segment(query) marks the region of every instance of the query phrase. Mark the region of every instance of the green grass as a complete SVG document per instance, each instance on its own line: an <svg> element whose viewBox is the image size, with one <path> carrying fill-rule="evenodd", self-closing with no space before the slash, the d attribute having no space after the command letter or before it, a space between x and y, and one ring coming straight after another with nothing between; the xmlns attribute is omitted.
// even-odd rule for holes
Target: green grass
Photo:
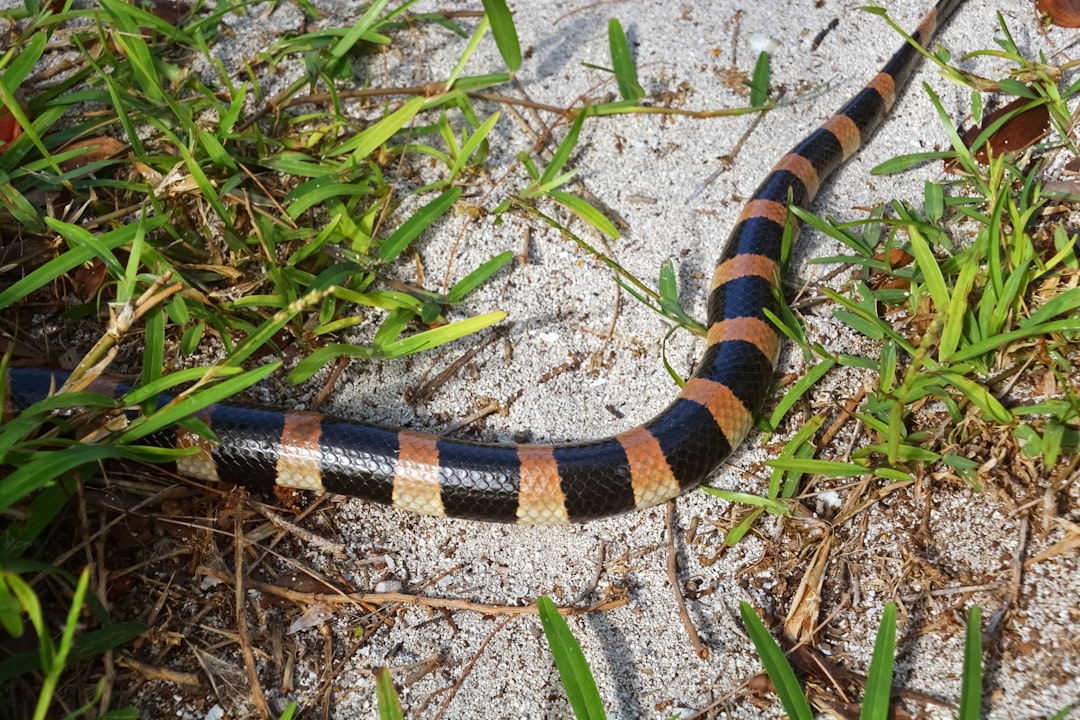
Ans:
<svg viewBox="0 0 1080 720"><path fill-rule="evenodd" d="M433 89L388 91L372 100L383 112L363 127L353 123L336 97L303 114L284 113L286 106L308 87L339 88L350 78L347 67L357 53L388 46L403 23L440 22L468 39L463 28L443 17L408 15L412 2L390 9L386 0L372 3L354 25L284 38L261 59L271 65L303 59L307 74L284 93L267 99L255 75L237 84L210 51L221 36L225 12L245 13L243 4L225 4L172 25L137 7L110 0L91 10L29 3L7 15L21 22L0 65L0 99L25 131L0 152L0 228L6 236L61 238L62 250L18 269L19 277L0 293L0 309L10 311L29 298L48 303L53 289L78 267L97 266L108 276L81 305L65 310L74 321L108 308L109 326L72 374L70 391L36 404L0 427L0 463L9 469L0 490L0 510L24 506L23 521L7 525L0 540L0 617L8 634L22 635L22 617L30 618L41 644L38 663L19 656L0 667L5 679L42 668L35 718L49 708L59 674L72 658L74 619L85 604L86 576L81 579L58 647L53 647L34 589L23 577L28 569L73 584L63 569L30 559L43 532L60 519L76 478L105 459L166 460L172 453L138 446L145 436L177 422L199 429L192 412L240 393L280 367L280 361L250 366L256 353L280 354L284 344L298 342L310 352L289 374L297 382L340 358L391 359L436 347L494 324L505 316L497 311L452 320L471 292L505 267L512 253L496 255L444 290L386 289L379 280L426 231L458 210L463 185L483 162L499 112L482 117L469 94L505 82L510 74L468 75L468 61L489 30L512 72L522 62L516 34L504 2L491 0L450 77ZM141 383L119 401L76 390L107 368L133 333L143 342ZM77 69L66 80L14 102L56 31L68 31ZM98 613L97 629L80 635L80 659L127 641L141 630ZM66 440L75 425L82 435L108 423L117 407L141 406L146 413L91 445ZM211 337L224 350L220 362L165 375L163 367L182 363ZM390 173L422 158L432 158L440 168L436 182L419 186ZM333 340L374 314L383 317L369 345L348 345ZM202 84L176 60L199 54L220 71L214 88ZM43 213L42 195L77 197L82 216L56 217ZM107 154L93 154L82 140L118 136ZM270 109L252 121L241 116L248 99ZM529 199L544 200L563 183L555 177ZM155 396L169 390L174 401L156 410ZM56 414L63 408L84 408L78 415Z"/></svg>
<svg viewBox="0 0 1080 720"><path fill-rule="evenodd" d="M875 439L844 457L817 458L816 436L827 416L800 419L800 428L769 466L774 469L766 498L776 503L753 501L750 513L728 536L728 543L738 542L761 511L787 515L784 499L795 497L809 474L838 479L862 477L902 483L942 469L979 488L978 463L957 450L1002 427L1012 434L1018 449L1050 471L1062 456L1080 447L1080 405L1066 382L1064 398L1015 401L1001 391L1015 381L1045 371L1063 380L1080 330L1080 293L1068 283L1077 270L1076 238L1056 227L1049 247L1033 235L1041 211L1051 199L1040 188L1042 163L1013 155L994 156L984 167L975 158L975 151L964 145L932 89L923 89L937 109L952 149L895 158L874 169L875 174L896 173L927 162L952 161L962 174L945 183L927 183L921 211L912 203L896 201L859 221L824 220L801 208L791 210L802 222L843 244L850 253L811 261L846 264L858 271L846 290L820 289L835 306L833 316L881 348L877 358L836 354L806 339L795 315L787 308L775 324L801 349L808 368L761 423L766 430L777 428L823 377L840 366L868 371L872 389L854 415ZM1002 20L1000 49L993 54L1016 63L1012 76L992 83L944 65L947 56L935 57L951 77L972 87L972 114L979 118L984 102L978 87L1010 90L1032 99L1025 108L1045 104L1057 128L1069 117L1066 102L1080 91L1080 82L1059 91L1057 70L1022 57ZM914 258L910 266L892 267L886 258L900 249ZM1009 114L994 124L973 145L977 150L993 130L1011 118ZM1044 150L1070 141L1066 135L1044 143ZM930 422L924 410L929 402L941 409ZM726 500L745 500L725 491L714 491ZM912 317L920 322L896 325ZM947 428L937 432L938 420Z"/></svg>
<svg viewBox="0 0 1080 720"><path fill-rule="evenodd" d="M814 715L793 668L783 651L748 603L741 602L740 612L748 634L762 660L764 667L789 718L801 720L811 720ZM895 653L897 610L894 603L890 602L885 606L878 629L873 654L865 679L865 690L859 713L860 720L883 720L890 717L890 701ZM982 682L981 614L979 606L973 606L968 618L967 639L962 665L962 692L959 713L961 720L980 717Z"/></svg>
<svg viewBox="0 0 1080 720"><path fill-rule="evenodd" d="M1078 273L1077 238L1056 227L1049 247L1034 237L1039 213L1049 201L1038 183L1042 162L1028 163L1013 155L992 156L984 167L974 153L1010 115L993 124L970 148L964 145L933 91L925 87L954 146L949 151L896 158L875 169L877 173L899 172L925 162L951 160L964 171L951 186L928 182L921 212L903 201L876 210L864 221L823 220L800 208L791 210L804 222L847 246L853 253L815 262L849 264L859 271L847 292L822 291L836 304L835 317L881 345L880 357L867 358L833 354L806 339L797 318L784 303L784 317L773 320L803 352L809 367L765 421L766 428L777 428L789 412L827 373L840 366L867 369L876 382L856 415L878 438L843 460L817 459L816 439L826 419L822 414L806 420L769 465L773 470L765 497L705 487L706 492L748 508L742 520L726 533L726 544L738 543L762 512L790 516L790 503L811 475L839 478L871 477L904 484L933 469L944 468L979 490L978 463L955 451L1003 428L1012 433L1018 449L1051 473L1061 456L1080 447L1079 405L1065 380L1080 331L1080 292L1068 281ZM984 101L977 88L1011 91L1033 101L1022 110L1045 103L1058 130L1070 127L1066 102L1080 91L1080 81L1059 92L1057 70L1026 59L1018 51L1002 19L998 55L1015 62L1014 76L992 83L949 68L947 74L972 86L972 116L981 117ZM749 605L741 603L742 618L789 718L815 717L791 665ZM860 719L889 717L896 629L896 606L886 604L866 680ZM981 717L982 673L981 610L974 605L968 617L958 718ZM1056 376L1066 390L1064 398L1005 403L999 387L1016 376L1042 370ZM931 400L940 404L950 429L939 433L915 412ZM895 326L896 317L924 317L923 332L914 335ZM910 267L892 267L885 259L893 249L902 249L914 257ZM957 240L949 231L965 219L972 242ZM652 305L655 298L635 292L636 279L618 278L638 299ZM561 661L583 676L588 669L572 654ZM669 312L664 314L693 332L694 324ZM882 278L907 284L903 291L878 282ZM1050 144L1070 143L1067 132ZM561 644L548 636L554 653Z"/></svg>
<svg viewBox="0 0 1080 720"><path fill-rule="evenodd" d="M174 423L207 432L192 413L243 392L283 366L287 347L304 349L287 376L296 383L343 359L388 360L438 347L501 321L503 312L466 309L473 291L506 268L514 253L499 253L442 288L383 283L396 265L413 262L413 244L454 216L525 214L583 243L568 218L612 238L619 233L607 217L568 188L577 171L568 165L587 117L625 112L673 112L645 107L630 51L618 20L609 25L612 71L622 97L613 103L566 109L554 127L562 137L549 162L528 154L518 157L528 179L495 207L461 197L482 170L503 114L475 101L510 80L523 61L511 14L503 0L483 0L484 13L468 31L452 17L413 13L413 2L368 4L354 24L281 37L239 79L215 57L214 48L227 33L226 15L246 13L244 3L221 3L171 21L119 0L84 9L27 0L21 8L3 13L13 24L7 53L0 57L0 101L24 132L0 147L0 233L38 242L38 250L9 267L0 310L20 314L25 303L56 304L56 288L82 283L77 272L92 268L99 279L86 282L80 304L62 308L70 321L106 316L99 340L85 353L61 394L37 404L0 426L0 464L8 470L0 491L0 511L20 511L0 536L5 632L14 633L23 616L39 620L34 587L23 580L27 567L74 589L76 581L61 568L32 559L45 532L61 520L75 483L107 460L166 461L177 452L140 446L141 439ZM460 57L446 78L420 87L357 90L351 63L392 46L408 27L436 23L461 37ZM141 345L140 377L124 398L105 398L84 389L121 356L130 364L132 343ZM98 613L90 637L99 652L129 639L135 630ZM48 706L67 655L42 648L39 708ZM62 32L69 71L56 83L30 84L34 68L49 60ZM471 74L470 60L489 34L506 64L504 72ZM654 299L658 310L680 319L670 266L662 277L663 294L637 282L638 295ZM260 86L260 71L302 65L304 74L272 97ZM361 98L371 107L369 120L359 124L346 109L348 98ZM344 342L344 335L377 319L367 343ZM217 72L205 83L187 69L194 56ZM220 349L219 361L201 365L196 358L207 343ZM117 425L119 407L144 409ZM9 678L34 666L5 664ZM158 409L154 398L164 391L175 399ZM707 112L739 115L747 108ZM95 436L93 445L70 439Z"/></svg>

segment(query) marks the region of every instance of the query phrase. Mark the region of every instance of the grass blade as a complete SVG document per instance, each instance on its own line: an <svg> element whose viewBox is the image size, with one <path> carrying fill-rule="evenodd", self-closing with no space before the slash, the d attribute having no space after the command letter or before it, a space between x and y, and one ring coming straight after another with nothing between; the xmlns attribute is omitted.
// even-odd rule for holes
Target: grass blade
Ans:
<svg viewBox="0 0 1080 720"><path fill-rule="evenodd" d="M497 112L489 117L467 140L460 149L457 157L449 173L451 181L455 178L471 157L484 142L501 115Z"/></svg>
<svg viewBox="0 0 1080 720"><path fill-rule="evenodd" d="M503 60L511 72L515 72L522 66L522 56L519 39L513 21L512 15L505 0L482 0L482 4L490 23L492 34Z"/></svg>
<svg viewBox="0 0 1080 720"><path fill-rule="evenodd" d="M378 711L380 720L403 720L404 716L399 697L394 686L390 670L386 667L381 667L377 669L376 684Z"/></svg>
<svg viewBox="0 0 1080 720"><path fill-rule="evenodd" d="M339 59L345 57L357 43L361 41L375 25L378 17L390 0L375 0L367 9L363 15L334 46L331 52L331 56Z"/></svg>
<svg viewBox="0 0 1080 720"><path fill-rule="evenodd" d="M740 602L740 613L745 627L761 659L767 673L774 686L788 717L794 720L813 720L814 715L804 695L792 668L783 652L749 604L745 602Z"/></svg>
<svg viewBox="0 0 1080 720"><path fill-rule="evenodd" d="M447 294L447 301L453 304L461 301L477 287L494 275L513 259L514 251L505 251L484 263L453 286Z"/></svg>
<svg viewBox="0 0 1080 720"><path fill-rule="evenodd" d="M395 358L432 348L477 332L505 319L506 313L497 311L458 321L453 323L412 335L387 345L384 352L386 358Z"/></svg>
<svg viewBox="0 0 1080 720"><path fill-rule="evenodd" d="M537 601L542 626L574 714L577 720L601 720L606 717L598 690L590 669L579 644L552 600L546 596L540 596Z"/></svg>
<svg viewBox="0 0 1080 720"><path fill-rule="evenodd" d="M978 720L981 716L982 670L981 617L981 608L976 605L971 608L967 624L963 665L962 684L958 720Z"/></svg>
<svg viewBox="0 0 1080 720"><path fill-rule="evenodd" d="M950 298L944 277L939 264L923 235L914 224L909 224L907 228L914 257L938 312L944 315L950 309Z"/></svg>
<svg viewBox="0 0 1080 720"><path fill-rule="evenodd" d="M576 117L565 137L560 143L551 160L540 179L539 185L543 186L555 179L567 162L576 145L586 114L582 111Z"/></svg>
<svg viewBox="0 0 1080 720"><path fill-rule="evenodd" d="M608 29L609 45L612 63L620 95L624 100L636 102L645 97L645 92L638 80L633 57L620 22L613 17L609 22Z"/></svg>
<svg viewBox="0 0 1080 720"><path fill-rule="evenodd" d="M750 85L750 104L754 107L763 107L768 99L768 91L771 69L771 56L769 52L763 50L758 56Z"/></svg>
<svg viewBox="0 0 1080 720"><path fill-rule="evenodd" d="M412 215L393 233L379 247L379 257L384 263L393 261L404 251L406 247L437 220L449 211L460 197L462 192L461 187L456 186L444 192Z"/></svg>
<svg viewBox="0 0 1080 720"><path fill-rule="evenodd" d="M548 196L569 210L593 228L613 239L619 238L619 232L612 222L597 209L586 201L575 195L556 190L548 191Z"/></svg>
<svg viewBox="0 0 1080 720"><path fill-rule="evenodd" d="M743 505L760 508L771 514L784 517L790 517L791 511L785 504L774 499L752 494L726 490L702 485L701 489L709 494L726 501Z"/></svg>
<svg viewBox="0 0 1080 720"><path fill-rule="evenodd" d="M332 149L329 153L336 155L347 153L351 153L353 162L358 163L367 157L395 134L421 110L425 103L425 98L415 97L406 102L400 108L346 142Z"/></svg>
<svg viewBox="0 0 1080 720"><path fill-rule="evenodd" d="M895 652L896 623L897 613L895 604L890 602L886 604L876 638L875 645L867 677L866 692L860 713L860 720L888 720Z"/></svg>

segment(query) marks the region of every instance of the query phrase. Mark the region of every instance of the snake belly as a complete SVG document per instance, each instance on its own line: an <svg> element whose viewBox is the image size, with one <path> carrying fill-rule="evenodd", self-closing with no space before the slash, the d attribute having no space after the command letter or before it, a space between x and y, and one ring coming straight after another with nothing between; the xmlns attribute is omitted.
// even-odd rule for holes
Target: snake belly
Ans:
<svg viewBox="0 0 1080 720"><path fill-rule="evenodd" d="M717 263L708 300L706 348L697 369L671 404L647 423L611 437L585 442L550 445L498 445L451 439L405 430L388 429L317 414L214 404L197 414L219 436L216 444L182 429L156 435L150 441L166 446L198 449L176 462L178 472L193 479L282 486L355 496L422 514L496 522L555 524L583 521L657 505L699 485L745 437L770 388L780 347L780 335L765 313L779 314L781 243L790 203L808 208L822 181L860 148L881 123L921 57L918 51L906 43L870 82L837 113L783 156L744 206ZM13 368L7 371L5 411L23 408L64 384L65 374L46 370ZM911 36L924 45L962 0L940 0Z"/></svg>

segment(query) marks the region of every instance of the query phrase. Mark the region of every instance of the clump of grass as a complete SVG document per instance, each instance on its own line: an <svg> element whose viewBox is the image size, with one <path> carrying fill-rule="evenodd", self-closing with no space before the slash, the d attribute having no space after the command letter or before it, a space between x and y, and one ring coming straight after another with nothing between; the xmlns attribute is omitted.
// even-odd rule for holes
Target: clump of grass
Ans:
<svg viewBox="0 0 1080 720"><path fill-rule="evenodd" d="M616 226L570 187L576 171L568 167L586 118L624 112L681 112L647 106L620 23L609 24L613 75L622 95L616 102L564 111L565 135L546 164L526 153L518 159L528 179L493 208L463 207L462 194L486 159L500 116L475 101L513 76L523 59L511 16L504 0L486 0L471 32L449 16L413 13L411 0L396 6L377 0L349 27L331 27L281 39L258 58L271 68L303 61L304 74L270 97L253 69L240 81L213 56L229 15L247 12L238 1L169 14L113 0L86 9L27 0L22 7L2 14L14 23L8 52L0 59L0 97L14 132L0 142L0 233L24 238L26 251L6 266L0 308L19 317L24 330L42 307L73 320L103 317L106 327L55 397L37 403L0 427L0 463L8 473L0 489L0 512L16 520L2 532L0 563L4 628L12 633L38 600L23 575L46 530L59 519L80 478L106 460L166 461L176 452L140 446L145 437L175 423L206 433L194 412L237 395L289 363L289 379L298 383L349 357L380 361L427 350L486 328L504 316L497 311L455 319L474 290L507 267L513 253L499 253L441 289L385 283L428 229L463 213L527 213L585 244L564 218L576 218L592 230L615 238ZM352 90L350 64L359 54L387 49L400 29L434 22L462 37L464 48L449 76L421 87ZM84 389L119 359L141 370L123 398L106 398ZM665 314L689 322L676 303L671 267L662 274L660 293L639 282L635 291ZM507 67L502 73L468 74L469 60L490 32ZM138 630L95 617L107 641L81 634L87 648L113 648ZM369 121L360 125L345 110L348 101L369 103ZM342 335L373 322L367 343L342 342ZM41 666L51 674L65 662L42 645ZM63 62L67 72L54 82L33 68ZM75 583L62 568L47 564L35 567L69 585ZM193 57L211 69L211 80L188 71ZM62 60L54 58L59 33L70 50ZM52 684L42 688L36 706L48 708ZM7 679L32 667L7 663ZM55 287L80 303L62 307ZM219 360L204 363L206 345L215 346ZM159 408L155 398L167 391L175 399ZM767 65L757 82L767 88ZM758 91L760 109L772 104ZM399 172L423 164L424 173Z"/></svg>
<svg viewBox="0 0 1080 720"><path fill-rule="evenodd" d="M0 426L0 463L8 470L0 491L0 509L10 520L0 541L0 619L7 633L21 636L26 616L40 640L39 663L12 657L0 666L3 680L34 685L20 675L43 668L35 716L49 709L58 674L70 660L126 642L140 629L110 622L106 613L96 612L98 629L72 639L87 587L83 576L58 651L26 571L42 571L62 584L75 582L62 568L30 559L46 530L59 519L79 477L105 459L166 460L174 453L139 446L144 437L174 423L205 430L191 414L235 395L275 371L283 362L254 361L262 353L283 357L285 346L297 343L313 351L291 369L291 380L300 381L342 357L390 359L436 347L499 322L504 313L492 312L453 321L451 313L512 259L508 251L485 261L443 292L419 288L386 288L380 280L411 252L410 245L459 209L463 185L485 158L499 113L482 116L469 94L507 81L521 63L517 36L504 1L489 0L472 36L449 17L409 15L413 1L389 10L387 0L376 0L351 27L326 29L282 40L263 58L272 64L304 57L307 74L268 102L256 76L238 84L211 53L228 13L245 13L242 3L226 3L174 23L142 8L111 0L86 11L28 0L21 9L6 13L18 28L0 62L0 101L21 132L5 138L0 155L0 233L22 237L29 250L7 266L0 310L19 312L28 299L49 306L52 287L71 286L70 272L89 267L101 274L81 282L82 304L62 309L69 318L93 317L107 307L107 329L76 368L64 392L36 404ZM452 75L431 87L376 94L373 121L361 127L347 117L341 97L332 97L311 113L284 112L304 88L322 84L334 94L356 52L388 46L402 23L439 22L468 40ZM141 382L117 400L78 390L113 363L131 332L141 335ZM486 34L493 34L509 72L469 76L467 64ZM71 73L51 84L30 73L50 58L50 37L66 35ZM379 314L383 316L369 344L357 346L329 341ZM423 157L435 159L437 180L420 185L394 173ZM192 362L206 341L220 344L220 361L166 375L165 367ZM218 73L213 89L187 71L181 58L200 56ZM556 180L533 195L545 200L563 184ZM175 399L159 409L154 398L166 390ZM245 109L257 103L268 109L244 119ZM133 417L117 410L142 406L144 413ZM96 436L93 445L75 441L75 437Z"/></svg>
<svg viewBox="0 0 1080 720"><path fill-rule="evenodd" d="M788 717L794 720L812 720L815 715L802 689L795 671L782 649L748 603L741 602L740 612L743 622ZM871 661L865 677L865 693L859 711L859 720L884 720L890 716L897 615L896 605L890 602L885 605L878 629ZM962 720L975 720L980 717L982 684L981 612L978 606L973 606L968 617L966 641L962 667L962 689L958 717Z"/></svg>
<svg viewBox="0 0 1080 720"><path fill-rule="evenodd" d="M886 162L874 170L878 175L901 171L922 163L943 161L961 170L956 181L927 183L922 210L898 200L856 222L821 219L798 207L790 211L801 221L843 244L852 254L812 260L819 263L844 263L857 269L848 291L820 290L837 307L832 314L853 330L880 344L880 356L872 358L833 353L806 339L791 309L773 322L800 348L809 366L762 425L774 429L823 377L838 366L868 370L873 388L854 415L877 439L840 459L818 459L817 438L827 417L821 414L804 421L777 457L767 463L773 470L766 498L754 499L724 491L712 491L723 498L755 506L746 519L729 533L728 542L737 542L761 511L787 515L786 498L793 498L809 475L837 478L867 477L904 483L932 469L944 469L978 488L980 463L958 451L980 435L993 436L999 427L1012 434L1021 451L1052 469L1063 454L1080 448L1080 415L1074 394L1064 380L1080 329L1080 295L1067 279L1077 272L1076 238L1059 225L1050 232L1051 244L1035 239L1036 224L1049 199L1038 180L1044 164L1025 155L994 154L983 164L976 156L988 137L1014 114L992 124L970 147L964 143L930 87L925 87L952 145L950 150L906 156ZM980 118L984 101L978 88L1018 92L1031 99L1016 114L1044 104L1059 129L1068 117L1066 103L1080 91L1080 82L1059 90L1060 70L1026 59L1017 49L1002 19L999 57L1016 63L1012 76L995 82L967 75L945 64L948 55L933 56L955 78L971 86L973 117ZM1060 379L1065 397L1024 402L1010 399L1007 392L1022 375L1044 370ZM951 230L962 222L973 241L961 241ZM911 257L910 265L895 266L891 257ZM935 418L947 420L939 433ZM925 412L939 406L944 416ZM1067 134L1055 144L1069 143Z"/></svg>

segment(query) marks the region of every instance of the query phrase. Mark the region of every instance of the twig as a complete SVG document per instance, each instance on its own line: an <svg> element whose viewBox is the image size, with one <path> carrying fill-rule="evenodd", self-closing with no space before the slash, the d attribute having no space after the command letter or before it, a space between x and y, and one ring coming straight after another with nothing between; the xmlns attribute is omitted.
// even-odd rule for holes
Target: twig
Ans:
<svg viewBox="0 0 1080 720"><path fill-rule="evenodd" d="M495 627L483 641L476 651L465 665L460 675L453 685L449 690L449 694L434 716L432 720L439 720L447 709L466 678L470 673L476 662L483 653L490 642L513 618L513 616L507 616Z"/></svg>
<svg viewBox="0 0 1080 720"><path fill-rule="evenodd" d="M575 598L567 604L574 607L584 601L597 587L604 568L606 557L606 543L601 539L599 546L598 557L595 566L595 571L590 580L582 589Z"/></svg>
<svg viewBox="0 0 1080 720"><path fill-rule="evenodd" d="M679 616L689 636L690 641L698 657L703 660L708 659L710 653L709 649L701 640L687 612L685 602L678 579L677 552L675 545L674 516L674 503L670 501L666 505L665 520L666 524L668 549L666 567L668 576L673 592Z"/></svg>
<svg viewBox="0 0 1080 720"><path fill-rule="evenodd" d="M251 644L246 614L244 571L244 554L245 540L242 526L243 514L240 510L241 503L235 495L236 507L234 514L234 571L233 575L236 623L250 689L254 701L262 717L274 717L262 689L254 657L251 650ZM243 491L237 491L236 495L240 495Z"/></svg>
<svg viewBox="0 0 1080 720"><path fill-rule="evenodd" d="M116 659L116 664L138 673L144 680L161 680L184 686L200 687L201 683L197 674L177 671L161 666L146 664L126 655L119 655Z"/></svg>
<svg viewBox="0 0 1080 720"><path fill-rule="evenodd" d="M261 503L253 503L249 505L279 529L292 534L306 544L322 550L338 557L344 556L347 547L342 543L335 542L288 521Z"/></svg>
<svg viewBox="0 0 1080 720"><path fill-rule="evenodd" d="M334 594L299 592L268 583L247 579L246 587L300 604L308 605L321 602L332 605L344 605L400 603L430 607L469 611L491 616L510 615L535 615L539 612L535 605L516 606L480 603L459 599L424 597L401 592L369 593L342 593ZM623 588L609 588L606 597L593 605L584 607L559 607L559 615L572 616L606 611L628 604L628 592ZM233 579L227 572L208 566L198 566L196 575L203 575L229 581Z"/></svg>
<svg viewBox="0 0 1080 720"><path fill-rule="evenodd" d="M1008 586L1008 591L1003 604L993 615L985 631L987 637L1000 639L998 632L998 627L1012 608L1018 604L1022 587L1024 566L1024 558L1027 554L1029 529L1029 516L1025 514L1021 518L1018 542L1013 556L1011 577Z"/></svg>

